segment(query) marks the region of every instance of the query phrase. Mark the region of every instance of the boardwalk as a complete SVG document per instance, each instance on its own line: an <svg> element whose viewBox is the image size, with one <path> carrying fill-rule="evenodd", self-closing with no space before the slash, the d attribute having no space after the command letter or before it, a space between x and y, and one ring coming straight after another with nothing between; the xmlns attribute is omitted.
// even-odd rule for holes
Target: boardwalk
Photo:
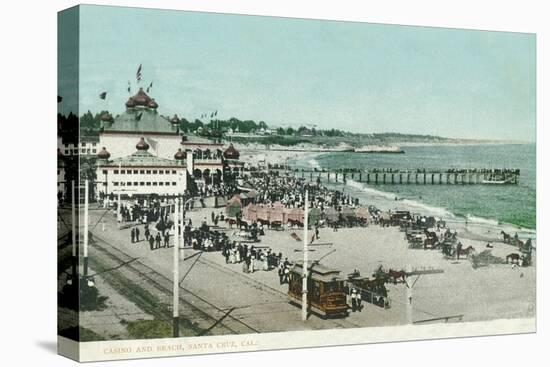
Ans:
<svg viewBox="0 0 550 367"><path fill-rule="evenodd" d="M296 177L308 178L312 181L318 179L322 179L328 182L344 182L350 179L359 182L364 182L370 184L438 184L461 185L484 184L509 184L516 185L519 183L520 169L450 169L446 170L426 169L402 170L392 169L371 169L365 170L344 168L336 171L320 170L316 169L312 170L278 170L281 172L286 172ZM271 169L277 170L277 166Z"/></svg>

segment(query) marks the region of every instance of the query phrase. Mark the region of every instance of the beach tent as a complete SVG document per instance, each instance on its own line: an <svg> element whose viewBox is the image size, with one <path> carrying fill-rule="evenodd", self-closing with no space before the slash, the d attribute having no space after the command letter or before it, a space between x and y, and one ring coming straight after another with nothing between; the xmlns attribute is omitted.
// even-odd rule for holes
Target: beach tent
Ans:
<svg viewBox="0 0 550 367"><path fill-rule="evenodd" d="M353 208L349 207L344 207L343 209L342 207L341 213L344 218L355 218L356 216L355 211Z"/></svg>
<svg viewBox="0 0 550 367"><path fill-rule="evenodd" d="M367 208L363 207L359 207L355 210L355 214L357 218L364 219L368 219L370 218L370 214Z"/></svg>
<svg viewBox="0 0 550 367"><path fill-rule="evenodd" d="M242 209L243 218L248 221L251 222L257 219L257 210L256 206L252 204L248 204L247 206Z"/></svg>
<svg viewBox="0 0 550 367"><path fill-rule="evenodd" d="M304 212L303 209L299 208L291 208L287 210L287 221L290 221L299 223L303 223L304 216Z"/></svg>
<svg viewBox="0 0 550 367"><path fill-rule="evenodd" d="M269 214L270 222L273 223L277 222L282 223L286 223L286 217L284 207L280 202L277 202L273 204L273 205L269 210Z"/></svg>
<svg viewBox="0 0 550 367"><path fill-rule="evenodd" d="M332 207L328 207L325 212L325 216L328 221L333 222L337 222L339 218L339 214L337 210Z"/></svg>
<svg viewBox="0 0 550 367"><path fill-rule="evenodd" d="M257 220L259 220L265 222L269 222L270 218L269 208L265 206L261 205L259 205L256 207L257 213Z"/></svg>
<svg viewBox="0 0 550 367"><path fill-rule="evenodd" d="M242 205L241 200L241 199L238 195L234 195L227 203L226 210L226 215L230 218L236 218L241 212Z"/></svg>
<svg viewBox="0 0 550 367"><path fill-rule="evenodd" d="M316 225L320 222L321 218L321 210L317 208L310 208L308 212L308 224L312 225Z"/></svg>

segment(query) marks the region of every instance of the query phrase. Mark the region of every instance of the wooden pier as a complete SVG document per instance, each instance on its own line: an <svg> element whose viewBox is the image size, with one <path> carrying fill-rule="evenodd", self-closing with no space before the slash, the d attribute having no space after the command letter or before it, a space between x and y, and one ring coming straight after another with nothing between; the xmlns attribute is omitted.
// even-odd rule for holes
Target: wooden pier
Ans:
<svg viewBox="0 0 550 367"><path fill-rule="evenodd" d="M390 185L404 184L427 185L438 185L445 184L452 185L495 184L517 185L519 183L520 169L459 169L437 170L424 169L410 170L380 169L358 170L360 169L347 169L343 169L330 171L314 169L314 170L299 169L291 170L281 170L281 173L287 173L295 177L301 177L313 181L320 179L326 182L343 183L350 179L357 182L377 185L381 184ZM277 166L270 169L277 170Z"/></svg>

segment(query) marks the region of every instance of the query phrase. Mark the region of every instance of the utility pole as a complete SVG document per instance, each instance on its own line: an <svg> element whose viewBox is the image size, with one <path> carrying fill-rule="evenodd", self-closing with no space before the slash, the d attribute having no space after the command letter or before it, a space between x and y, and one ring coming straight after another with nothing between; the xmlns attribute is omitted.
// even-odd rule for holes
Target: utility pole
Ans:
<svg viewBox="0 0 550 367"><path fill-rule="evenodd" d="M179 244L179 259L183 262L185 258L184 253L184 248L185 244L184 239L184 211L185 205L183 199L181 201L182 204L181 211L180 217L181 215L181 225Z"/></svg>
<svg viewBox="0 0 550 367"><path fill-rule="evenodd" d="M122 224L121 209L121 190L118 190L118 199L117 212L117 216L118 228L120 229ZM119 164L119 174L121 171L121 164ZM122 182L121 183L122 185Z"/></svg>
<svg viewBox="0 0 550 367"><path fill-rule="evenodd" d="M77 282L78 278L77 267L78 260L78 256L76 238L76 214L75 195L76 197L75 188L75 182L76 181L72 180L72 185L71 216L71 222L72 228L71 232L72 240L72 269L73 281Z"/></svg>
<svg viewBox="0 0 550 367"><path fill-rule="evenodd" d="M308 291L307 281L308 279L308 189L306 185L305 196L304 223L303 246L303 263L302 286L302 321L306 321L308 312L308 299L307 301Z"/></svg>
<svg viewBox="0 0 550 367"><path fill-rule="evenodd" d="M413 324L413 289L414 283L411 278L410 276L405 276L406 294L407 299L406 300L406 304L407 324ZM412 272L412 268L410 264L409 263L406 267L406 273L409 274Z"/></svg>
<svg viewBox="0 0 550 367"><path fill-rule="evenodd" d="M173 337L179 337L179 253L179 242L180 237L179 232L179 198L176 198L175 201L174 224L175 231L174 240L173 265Z"/></svg>
<svg viewBox="0 0 550 367"><path fill-rule="evenodd" d="M85 186L84 211L84 242L83 257L84 255L83 264L83 276L87 278L88 272L88 229L89 222L88 213L88 206L89 182L86 178L85 182Z"/></svg>

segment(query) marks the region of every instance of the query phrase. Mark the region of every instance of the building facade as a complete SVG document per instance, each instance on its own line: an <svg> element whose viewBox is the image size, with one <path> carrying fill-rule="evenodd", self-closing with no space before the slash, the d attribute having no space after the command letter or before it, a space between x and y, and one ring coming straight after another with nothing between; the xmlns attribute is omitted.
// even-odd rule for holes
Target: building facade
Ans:
<svg viewBox="0 0 550 367"><path fill-rule="evenodd" d="M183 153L177 156L179 158L169 159L158 157L149 152L150 146L142 136L137 144L133 153L125 157L113 158L106 149L102 149L98 155L97 172L96 171L98 195L120 194L129 196L150 195L166 196L183 195L187 189L187 170Z"/></svg>

